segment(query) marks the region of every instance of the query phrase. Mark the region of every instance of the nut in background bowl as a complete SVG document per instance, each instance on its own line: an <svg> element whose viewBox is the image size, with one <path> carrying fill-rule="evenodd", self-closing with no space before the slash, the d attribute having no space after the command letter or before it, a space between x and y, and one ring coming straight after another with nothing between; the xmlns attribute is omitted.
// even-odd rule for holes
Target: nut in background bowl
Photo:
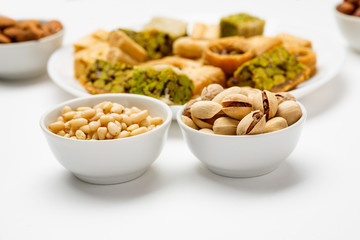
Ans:
<svg viewBox="0 0 360 240"><path fill-rule="evenodd" d="M0 79L22 79L35 77L45 73L48 59L55 50L61 47L65 30L63 29L56 33L47 37L42 38L38 40L34 40L22 42L8 43L4 44L0 44Z"/></svg>
<svg viewBox="0 0 360 240"><path fill-rule="evenodd" d="M303 105L298 102L302 110L302 117L294 124L286 128L273 132L256 135L247 135L235 136L210 134L197 131L184 124L181 119L184 109L179 110L177 114L177 119L183 135L188 146L193 154L211 171L219 175L230 177L253 177L266 174L276 169L291 153L295 149L303 128L307 115L306 111Z"/></svg>
<svg viewBox="0 0 360 240"><path fill-rule="evenodd" d="M351 15L347 15L338 11L335 5L334 12L336 21L341 33L348 43L352 48L358 51L360 51L360 17L353 16Z"/></svg>
<svg viewBox="0 0 360 240"><path fill-rule="evenodd" d="M142 175L151 164L158 158L166 140L168 131L172 118L172 114L170 108L164 103L154 98L132 94L102 94L87 97L79 98L65 102L55 107L48 111L41 117L40 124L50 147L57 160L67 169L83 181L96 184L114 184L129 181ZM48 128L49 124L57 119L61 114L62 108L67 105L74 109L78 107L89 106L91 107L103 101L110 101L119 103L126 107L131 107L135 106L141 109L148 109L151 117L162 117L163 123L156 128L148 132L139 135L126 138L107 140L79 140L62 137L51 132Z"/></svg>

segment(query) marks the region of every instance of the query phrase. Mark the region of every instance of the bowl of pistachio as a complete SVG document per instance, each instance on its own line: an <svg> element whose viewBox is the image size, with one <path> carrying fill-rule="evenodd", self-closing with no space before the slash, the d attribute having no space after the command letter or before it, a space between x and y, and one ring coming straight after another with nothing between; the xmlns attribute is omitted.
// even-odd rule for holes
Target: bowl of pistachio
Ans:
<svg viewBox="0 0 360 240"><path fill-rule="evenodd" d="M213 173L228 177L253 177L263 175L273 171L293 152L299 140L307 115L305 108L288 92L274 93L250 88L232 87L224 90L220 85L212 84L203 90L201 98L190 102L177 112L177 120L187 144L193 154Z"/></svg>

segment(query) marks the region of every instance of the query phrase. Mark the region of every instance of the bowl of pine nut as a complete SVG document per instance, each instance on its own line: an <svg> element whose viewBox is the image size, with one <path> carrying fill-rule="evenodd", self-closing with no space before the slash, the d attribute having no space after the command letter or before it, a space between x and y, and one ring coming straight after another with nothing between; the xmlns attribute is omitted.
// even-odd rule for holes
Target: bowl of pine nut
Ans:
<svg viewBox="0 0 360 240"><path fill-rule="evenodd" d="M141 176L159 156L165 143L172 118L172 113L169 106L157 99L145 96L132 94L101 94L71 100L60 104L45 112L40 120L40 126L44 133L51 150L58 161L78 178L86 182L96 184L114 184L126 182Z"/></svg>

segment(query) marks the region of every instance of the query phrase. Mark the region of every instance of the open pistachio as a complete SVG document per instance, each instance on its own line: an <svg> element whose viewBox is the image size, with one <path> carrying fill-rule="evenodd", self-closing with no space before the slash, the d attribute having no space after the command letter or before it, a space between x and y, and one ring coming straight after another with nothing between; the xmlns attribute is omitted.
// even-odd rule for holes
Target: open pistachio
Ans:
<svg viewBox="0 0 360 240"><path fill-rule="evenodd" d="M245 116L250 113L252 109L252 105L249 99L245 95L241 94L230 94L226 96L225 96L222 101L221 103L223 107L222 110L224 113L230 117L240 120Z"/></svg>
<svg viewBox="0 0 360 240"><path fill-rule="evenodd" d="M247 87L241 87L242 91L241 94L242 94L249 97L250 95L261 92L261 90L255 88Z"/></svg>
<svg viewBox="0 0 360 240"><path fill-rule="evenodd" d="M265 128L266 120L265 121L266 116L259 110L257 110L250 113L243 118L239 123L237 127L236 134L239 135L247 135L260 134L264 132Z"/></svg>
<svg viewBox="0 0 360 240"><path fill-rule="evenodd" d="M217 118L215 115L214 118L208 119L201 119L197 118L192 115L192 119L195 124L200 128L212 128L214 122Z"/></svg>
<svg viewBox="0 0 360 240"><path fill-rule="evenodd" d="M267 119L270 119L275 116L276 113L278 108L278 101L273 93L269 91L265 90L261 92L254 94L250 96L249 97L253 107L253 110L259 110L265 114Z"/></svg>
<svg viewBox="0 0 360 240"><path fill-rule="evenodd" d="M284 118L280 117L274 117L266 122L265 128L264 132L266 133L275 131L288 127L287 121Z"/></svg>
<svg viewBox="0 0 360 240"><path fill-rule="evenodd" d="M280 104L285 101L296 101L296 98L291 94L287 92L278 92L280 93L276 93L274 94L278 101L278 104Z"/></svg>
<svg viewBox="0 0 360 240"><path fill-rule="evenodd" d="M195 118L204 119L209 119L213 117L218 113L219 113L223 106L215 102L209 101L199 101L192 104L190 109L192 118L195 117Z"/></svg>
<svg viewBox="0 0 360 240"><path fill-rule="evenodd" d="M203 100L207 100L211 101L214 97L224 90L224 88L219 84L211 84L206 87L204 87L201 93L201 99Z"/></svg>
<svg viewBox="0 0 360 240"><path fill-rule="evenodd" d="M213 127L213 130L215 134L226 135L234 135L236 134L236 130L239 123L239 121L228 117L221 117L215 120Z"/></svg>
<svg viewBox="0 0 360 240"><path fill-rule="evenodd" d="M185 106L183 115L187 116L187 117L191 118L191 113L190 111L191 107L194 103L200 101L196 99L193 99L189 101Z"/></svg>
<svg viewBox="0 0 360 240"><path fill-rule="evenodd" d="M196 130L198 130L199 129L193 121L192 119L187 116L183 115L182 114L181 119L184 123L186 125Z"/></svg>
<svg viewBox="0 0 360 240"><path fill-rule="evenodd" d="M214 134L214 131L211 129L207 128L203 128L199 130L201 132L210 134Z"/></svg>
<svg viewBox="0 0 360 240"><path fill-rule="evenodd" d="M284 101L279 105L278 110L276 116L279 117L283 117L287 122L288 126L289 126L298 121L302 115L302 111L300 106L297 102L293 101Z"/></svg>
<svg viewBox="0 0 360 240"><path fill-rule="evenodd" d="M242 92L242 88L238 87L239 86L235 86L224 90L215 96L212 100L213 102L217 102L217 103L221 104L222 101L224 97L230 94L241 94Z"/></svg>

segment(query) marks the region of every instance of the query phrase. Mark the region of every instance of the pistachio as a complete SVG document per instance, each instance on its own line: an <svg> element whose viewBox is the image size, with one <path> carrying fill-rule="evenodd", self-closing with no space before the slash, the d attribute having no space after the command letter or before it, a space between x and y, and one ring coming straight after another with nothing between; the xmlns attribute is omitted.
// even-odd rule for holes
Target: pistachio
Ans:
<svg viewBox="0 0 360 240"><path fill-rule="evenodd" d="M187 116L182 115L181 118L181 119L184 123L186 125L196 130L198 130L199 129L193 121L192 119Z"/></svg>
<svg viewBox="0 0 360 240"><path fill-rule="evenodd" d="M257 110L250 113L243 118L239 123L237 127L236 134L239 135L247 135L260 134L264 132L266 122L265 118L267 117L259 110Z"/></svg>
<svg viewBox="0 0 360 240"><path fill-rule="evenodd" d="M287 122L288 126L290 126L294 123L298 121L302 115L302 111L300 106L297 102L293 101L286 101L284 102L283 102L279 105L278 110L276 116L279 117L283 117Z"/></svg>
<svg viewBox="0 0 360 240"><path fill-rule="evenodd" d="M226 135L234 135L236 134L236 130L239 123L239 121L231 118L229 117L221 117L215 120L213 127L213 130L215 134Z"/></svg>
<svg viewBox="0 0 360 240"><path fill-rule="evenodd" d="M191 107L194 103L200 101L196 99L193 99L189 101L185 106L183 115L187 116L187 117L191 118L191 113L190 111Z"/></svg>
<svg viewBox="0 0 360 240"><path fill-rule="evenodd" d="M192 114L192 119L193 121L196 125L197 126L200 128L212 128L213 124L214 123L210 121L210 119L203 120L195 117Z"/></svg>
<svg viewBox="0 0 360 240"><path fill-rule="evenodd" d="M296 101L296 98L291 94L287 92L278 92L280 93L275 93L275 97L277 98L278 102L278 104L280 104L285 101Z"/></svg>
<svg viewBox="0 0 360 240"><path fill-rule="evenodd" d="M195 118L204 119L209 119L213 117L218 113L219 113L223 106L218 103L210 101L199 101L192 104L190 109L192 118L195 117Z"/></svg>
<svg viewBox="0 0 360 240"><path fill-rule="evenodd" d="M275 131L288 127L287 121L284 118L280 117L274 117L266 122L265 128L264 132L266 133Z"/></svg>
<svg viewBox="0 0 360 240"><path fill-rule="evenodd" d="M230 117L240 120L245 116L251 112L252 108L251 102L249 100L245 95L241 94L230 94L226 96L225 96L222 101L221 103L223 107L222 110L224 113Z"/></svg>
<svg viewBox="0 0 360 240"><path fill-rule="evenodd" d="M241 88L237 86L235 86L224 90L215 96L212 100L213 102L217 102L217 103L221 104L222 101L224 97L230 94L241 94L243 92Z"/></svg>
<svg viewBox="0 0 360 240"><path fill-rule="evenodd" d="M275 116L276 113L278 108L278 101L274 94L269 91L265 90L264 91L254 94L249 97L253 107L253 110L259 110L265 114L268 121L269 118L270 119Z"/></svg>
<svg viewBox="0 0 360 240"><path fill-rule="evenodd" d="M242 91L241 94L242 94L249 97L250 95L255 94L260 92L262 91L258 89L245 86L246 87L241 87Z"/></svg>
<svg viewBox="0 0 360 240"><path fill-rule="evenodd" d="M207 128L203 128L199 130L201 132L210 134L214 134L214 131L211 129Z"/></svg>
<svg viewBox="0 0 360 240"><path fill-rule="evenodd" d="M214 97L224 90L224 88L219 84L211 84L202 89L201 95L201 99L203 100L207 100L211 101Z"/></svg>

